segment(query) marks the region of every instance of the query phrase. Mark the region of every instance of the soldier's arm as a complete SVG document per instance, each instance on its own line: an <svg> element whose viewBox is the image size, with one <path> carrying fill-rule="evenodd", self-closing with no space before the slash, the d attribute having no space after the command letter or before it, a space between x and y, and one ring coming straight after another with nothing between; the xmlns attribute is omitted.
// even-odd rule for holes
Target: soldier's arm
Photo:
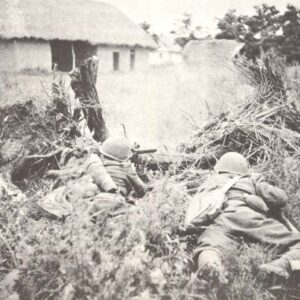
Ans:
<svg viewBox="0 0 300 300"><path fill-rule="evenodd" d="M256 175L253 177L256 190L256 194L262 198L268 206L270 208L281 208L285 206L287 202L288 198L286 193L284 190L274 186L266 182L262 175L258 176L259 175Z"/></svg>
<svg viewBox="0 0 300 300"><path fill-rule="evenodd" d="M134 190L134 192L133 196L139 198L140 198L144 196L146 192L146 188L144 183L143 182L138 176L133 166L131 169L131 171L128 177L130 183Z"/></svg>
<svg viewBox="0 0 300 300"><path fill-rule="evenodd" d="M108 192L115 192L117 189L117 187L113 180L109 174L106 170L101 159L98 156L94 155L90 160L87 165L86 168L86 173L91 176L94 182L98 187L101 191Z"/></svg>

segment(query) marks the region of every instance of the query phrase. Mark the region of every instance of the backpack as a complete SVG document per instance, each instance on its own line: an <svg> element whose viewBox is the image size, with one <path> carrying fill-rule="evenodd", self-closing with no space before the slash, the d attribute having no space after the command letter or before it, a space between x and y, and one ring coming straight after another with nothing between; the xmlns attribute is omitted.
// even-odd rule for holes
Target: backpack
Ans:
<svg viewBox="0 0 300 300"><path fill-rule="evenodd" d="M197 194L191 198L185 217L185 227L187 228L200 227L207 224L213 220L219 215L223 208L223 206L227 199L226 192L243 176L236 176L229 180L223 187L212 190L205 190Z"/></svg>

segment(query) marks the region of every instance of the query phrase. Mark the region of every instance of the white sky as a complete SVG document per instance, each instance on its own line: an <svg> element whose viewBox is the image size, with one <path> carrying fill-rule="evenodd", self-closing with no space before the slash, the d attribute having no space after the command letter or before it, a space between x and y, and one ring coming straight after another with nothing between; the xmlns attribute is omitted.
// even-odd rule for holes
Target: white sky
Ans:
<svg viewBox="0 0 300 300"><path fill-rule="evenodd" d="M222 18L229 9L236 9L238 13L249 14L253 13L253 6L265 3L273 5L280 10L284 10L287 4L290 3L300 8L300 0L99 0L103 2L111 3L122 11L136 23L140 23L146 21L151 24L152 30L157 33L161 33L168 32L174 28L174 22L179 19L185 12L193 14L194 23L208 29L209 31L213 32L215 28L216 18Z"/></svg>

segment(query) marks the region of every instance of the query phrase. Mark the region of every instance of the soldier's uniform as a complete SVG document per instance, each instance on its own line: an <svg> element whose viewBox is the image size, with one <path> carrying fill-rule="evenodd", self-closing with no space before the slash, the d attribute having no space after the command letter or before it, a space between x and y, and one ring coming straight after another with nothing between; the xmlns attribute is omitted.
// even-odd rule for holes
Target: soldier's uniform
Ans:
<svg viewBox="0 0 300 300"><path fill-rule="evenodd" d="M244 175L231 187L227 193L227 201L221 214L217 216L204 232L200 236L198 242L198 246L195 252L195 257L198 261L198 274L202 274L201 269L206 267L217 268L222 268L222 255L230 252L239 246L242 238L247 241L260 243L264 245L271 246L281 257L273 262L261 266L262 269L268 272L273 272L287 278L290 270L290 261L300 259L300 233L291 232L279 221L271 217L270 214L280 210L286 205L287 199L287 195L283 190L268 184L260 174L245 174L237 172L235 173L223 171L225 172L219 172L209 178L200 188L199 192L206 190L211 190L222 187L232 178L238 175Z"/></svg>
<svg viewBox="0 0 300 300"><path fill-rule="evenodd" d="M143 197L145 193L145 188L144 184L137 174L135 169L132 164L126 161L131 154L130 146L128 140L122 137L111 137L106 140L101 146L99 150L102 155L102 159L104 167L116 185L118 189L122 196L126 197L133 192L133 197Z"/></svg>
<svg viewBox="0 0 300 300"><path fill-rule="evenodd" d="M145 196L145 189L144 185L142 181L138 176L133 166L129 163L125 162L121 162L105 159L103 159L104 166L111 177L118 187L121 194L126 197L133 191L133 196L138 198Z"/></svg>
<svg viewBox="0 0 300 300"><path fill-rule="evenodd" d="M145 188L143 183L136 173L135 168L130 163L126 161L129 157L131 153L130 146L128 140L122 137L110 137L100 146L99 150L101 154L101 157L94 155L94 159L92 159L88 162L87 173L92 177L93 181L98 187L102 193L98 194L93 200L93 204L91 210L92 214L102 210L106 207L114 208L118 208L122 207L126 204L125 200L132 192L132 196L137 197L143 197L145 193Z"/></svg>
<svg viewBox="0 0 300 300"><path fill-rule="evenodd" d="M133 192L133 196L138 197L144 196L145 192L144 184L137 175L134 168L131 164L126 162L131 153L129 142L125 138L111 137L104 142L99 149L103 157L96 154L90 154L86 159L75 181L71 181L66 185L58 188L54 190L45 197L39 201L39 205L43 211L60 218L64 218L70 214L72 210L72 202L79 200L87 200L88 205L87 209L91 215L95 215L100 211L111 211L116 210L126 205L126 197Z"/></svg>

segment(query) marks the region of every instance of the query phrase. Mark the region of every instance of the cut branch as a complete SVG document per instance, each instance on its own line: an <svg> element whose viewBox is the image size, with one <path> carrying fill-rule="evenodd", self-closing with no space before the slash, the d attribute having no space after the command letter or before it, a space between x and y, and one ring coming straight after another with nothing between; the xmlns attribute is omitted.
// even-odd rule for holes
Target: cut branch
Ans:
<svg viewBox="0 0 300 300"><path fill-rule="evenodd" d="M70 73L71 81L71 86L75 94L75 97L78 98L81 104L81 109L74 112L74 117L75 121L78 121L80 116L80 110L82 110L87 123L89 129L93 134L94 139L99 142L103 142L107 138L109 134L102 113L102 108L100 104L98 94L96 88L97 75L98 63L98 58L94 56L93 57L86 59L81 65L79 69L77 68Z"/></svg>

